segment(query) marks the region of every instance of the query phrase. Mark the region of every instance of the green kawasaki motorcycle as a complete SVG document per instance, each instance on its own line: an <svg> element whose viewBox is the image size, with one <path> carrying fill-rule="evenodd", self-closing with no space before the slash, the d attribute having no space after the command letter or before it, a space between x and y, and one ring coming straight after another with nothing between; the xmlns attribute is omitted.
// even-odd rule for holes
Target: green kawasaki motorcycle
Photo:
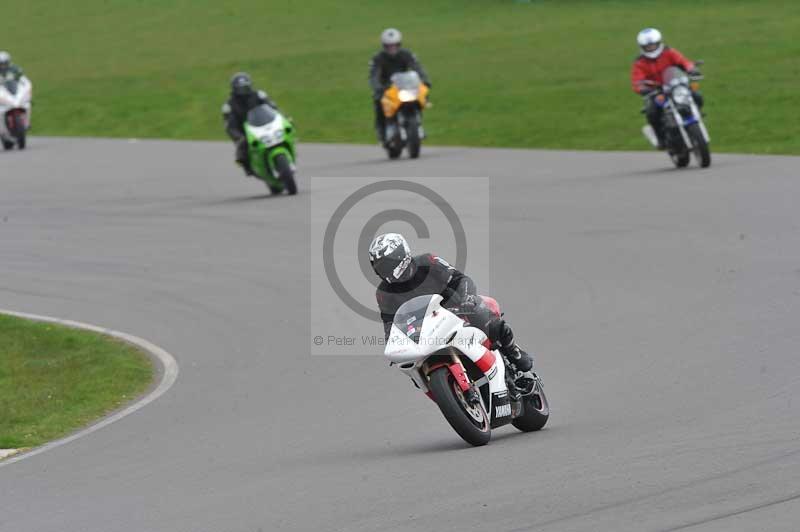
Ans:
<svg viewBox="0 0 800 532"><path fill-rule="evenodd" d="M268 105L262 105L249 111L244 128L248 145L248 152L251 169L256 176L264 181L273 194L279 194L285 190L290 196L297 193L295 178L295 142L294 127L290 120Z"/></svg>

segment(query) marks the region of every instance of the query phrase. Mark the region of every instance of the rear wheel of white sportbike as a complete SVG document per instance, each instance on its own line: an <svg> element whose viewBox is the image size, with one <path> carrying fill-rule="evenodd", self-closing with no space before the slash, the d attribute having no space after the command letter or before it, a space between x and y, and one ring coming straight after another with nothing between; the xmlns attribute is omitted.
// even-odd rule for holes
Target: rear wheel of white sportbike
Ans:
<svg viewBox="0 0 800 532"><path fill-rule="evenodd" d="M709 147L703 135L699 124L695 123L690 125L686 128L689 136L694 146L693 151L701 167L705 168L711 165L711 157Z"/></svg>
<svg viewBox="0 0 800 532"><path fill-rule="evenodd" d="M3 139L2 143L4 150L12 150L14 147L15 143L12 141L7 140Z"/></svg>
<svg viewBox="0 0 800 532"><path fill-rule="evenodd" d="M481 402L472 405L468 402L448 367L442 367L433 371L430 375L430 386L433 397L447 421L458 434L468 443L474 446L486 445L491 437L491 426L489 417Z"/></svg>
<svg viewBox="0 0 800 532"><path fill-rule="evenodd" d="M544 427L549 418L549 404L543 390L541 380L537 376L534 384L533 391L528 395L522 398L523 413L512 421L512 424L521 431L526 432L537 431Z"/></svg>
<svg viewBox="0 0 800 532"><path fill-rule="evenodd" d="M278 154L275 159L275 168L277 175L284 185L289 195L295 195L297 192L296 182L295 181L294 170L288 157L284 154Z"/></svg>
<svg viewBox="0 0 800 532"><path fill-rule="evenodd" d="M419 124L415 115L407 119L406 124L407 141L409 156L413 159L419 157L421 148L421 140L419 134Z"/></svg>

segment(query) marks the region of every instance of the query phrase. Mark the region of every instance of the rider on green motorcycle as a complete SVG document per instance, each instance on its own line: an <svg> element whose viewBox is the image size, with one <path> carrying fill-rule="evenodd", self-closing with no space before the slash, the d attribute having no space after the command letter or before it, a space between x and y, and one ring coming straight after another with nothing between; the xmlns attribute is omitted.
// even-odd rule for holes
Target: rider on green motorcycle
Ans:
<svg viewBox="0 0 800 532"><path fill-rule="evenodd" d="M247 144L243 126L246 121L248 112L252 109L261 105L266 104L273 108L278 109L274 101L263 90L254 90L251 78L246 72L238 72L231 79L231 93L229 98L222 107L222 111L227 133L235 143L235 161L243 168L246 175L251 176L253 172L250 166L247 150Z"/></svg>

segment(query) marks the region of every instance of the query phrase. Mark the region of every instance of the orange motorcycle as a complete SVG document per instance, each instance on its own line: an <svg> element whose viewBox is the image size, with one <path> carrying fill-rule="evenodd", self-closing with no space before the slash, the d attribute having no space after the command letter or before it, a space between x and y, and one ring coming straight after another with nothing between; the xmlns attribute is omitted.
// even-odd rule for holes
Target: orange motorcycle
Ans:
<svg viewBox="0 0 800 532"><path fill-rule="evenodd" d="M422 124L422 110L429 105L428 98L429 88L424 84L416 70L392 74L391 79L391 86L384 92L381 102L384 114L386 118L385 145L389 158L394 159L399 157L407 145L410 158L419 158L422 140L425 136Z"/></svg>

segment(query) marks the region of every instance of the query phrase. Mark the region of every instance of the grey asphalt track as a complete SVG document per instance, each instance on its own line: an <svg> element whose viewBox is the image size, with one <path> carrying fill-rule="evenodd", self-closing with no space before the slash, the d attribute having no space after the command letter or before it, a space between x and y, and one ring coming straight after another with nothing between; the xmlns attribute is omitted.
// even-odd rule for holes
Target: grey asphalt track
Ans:
<svg viewBox="0 0 800 532"><path fill-rule="evenodd" d="M0 532L248 532L277 530L396 531L662 531L799 530L800 517L800 341L800 158L717 155L710 170L673 171L663 154L425 148L420 161L385 162L377 147L302 145L300 196L266 199L264 186L236 175L228 143L34 139L26 153L0 153L0 306L94 323L139 335L174 353L182 369L178 381L165 396L128 417L77 441L0 469ZM500 428L487 448L466 448L429 401L378 357L309 357L307 252L309 195L303 193L307 175L492 176L493 289L526 346L534 347L553 411L549 428L533 435Z"/></svg>

